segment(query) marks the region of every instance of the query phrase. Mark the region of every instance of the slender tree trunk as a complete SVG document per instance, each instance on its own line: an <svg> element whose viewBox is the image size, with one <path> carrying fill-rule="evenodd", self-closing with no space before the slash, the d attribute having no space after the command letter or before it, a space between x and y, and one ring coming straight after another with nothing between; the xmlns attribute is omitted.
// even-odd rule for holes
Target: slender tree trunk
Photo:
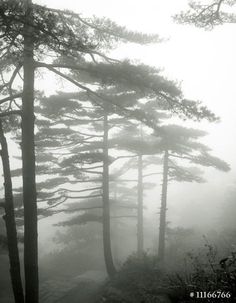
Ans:
<svg viewBox="0 0 236 303"><path fill-rule="evenodd" d="M5 219L7 238L8 250L10 266L10 274L13 291L14 297L16 303L24 303L24 296L20 268L20 263L19 252L17 242L17 232L15 219L14 206L11 175L10 168L8 148L7 142L4 133L1 118L0 120L0 132L1 154L4 180L5 200Z"/></svg>
<svg viewBox="0 0 236 303"><path fill-rule="evenodd" d="M32 7L32 0L25 0L25 15L24 38L24 60L23 62L24 78L22 104L22 150L23 174L23 192L24 214L24 258L25 280L25 299L26 303L38 303L38 243L37 220L37 204L36 193L35 170L35 155L34 132L34 63L33 54L34 50L33 35L33 30L30 24L33 18Z"/></svg>
<svg viewBox="0 0 236 303"><path fill-rule="evenodd" d="M162 261L164 260L165 252L165 244L166 224L166 213L167 207L166 209L167 203L167 197L168 177L168 160L169 154L168 156L168 151L165 151L164 157L163 170L163 176L162 191L161 202L160 217L159 236L158 255L160 261Z"/></svg>
<svg viewBox="0 0 236 303"><path fill-rule="evenodd" d="M110 277L115 276L113 275L117 272L116 271L113 260L111 247L111 243L110 220L110 214L109 191L109 169L108 146L108 118L106 114L104 116L104 123L103 152L104 157L103 162L103 241L104 255L107 272Z"/></svg>
<svg viewBox="0 0 236 303"><path fill-rule="evenodd" d="M137 231L137 251L138 257L142 258L144 248L143 245L144 247L143 222L143 166L142 155L139 155L138 158L138 212Z"/></svg>
<svg viewBox="0 0 236 303"><path fill-rule="evenodd" d="M115 239L113 239L113 260L115 265L118 264L119 259L118 256L118 241L117 237L118 239L117 233L115 236ZM117 184L118 183L114 182L114 200L116 204L117 201ZM112 227L112 229L113 227L115 231L119 230L118 222L115 220L113 220ZM114 216L116 216L116 211L114 211Z"/></svg>

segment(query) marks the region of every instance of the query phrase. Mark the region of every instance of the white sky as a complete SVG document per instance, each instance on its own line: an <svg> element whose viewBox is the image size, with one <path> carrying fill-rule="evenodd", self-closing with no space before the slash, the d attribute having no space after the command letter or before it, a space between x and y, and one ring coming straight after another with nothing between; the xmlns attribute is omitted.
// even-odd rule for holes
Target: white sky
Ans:
<svg viewBox="0 0 236 303"><path fill-rule="evenodd" d="M196 190L200 192L197 198L198 202L207 194L210 206L215 200L224 197L224 191L234 180L236 162L235 158L236 152L236 146L235 142L236 134L236 87L235 83L236 65L235 55L236 51L236 25L226 25L216 28L212 31L205 31L192 26L178 25L173 22L171 16L181 10L187 8L187 0L148 0L144 1L138 0L121 0L117 1L105 0L98 1L94 0L79 1L71 0L34 0L35 3L44 4L54 8L69 9L81 13L85 16L95 15L100 17L105 16L130 29L150 33L156 33L165 38L170 38L167 42L143 47L132 45L132 49L128 44L115 51L113 55L122 58L128 57L140 59L144 63L163 68L163 73L171 79L181 82L183 90L187 98L200 100L214 112L221 117L222 122L218 124L201 123L195 126L206 130L210 133L206 141L213 150L214 154L222 158L231 164L232 170L229 174L212 171L208 172L209 180L208 185L188 185L189 190ZM189 205L185 190L187 184L179 185L178 190L172 190L168 196L173 200L179 199L180 191L183 191L182 205L187 209L192 207L192 201ZM170 208L177 224L181 224L181 215L174 203ZM193 210L199 209L197 204ZM158 196L154 199L159 199L159 192Z"/></svg>

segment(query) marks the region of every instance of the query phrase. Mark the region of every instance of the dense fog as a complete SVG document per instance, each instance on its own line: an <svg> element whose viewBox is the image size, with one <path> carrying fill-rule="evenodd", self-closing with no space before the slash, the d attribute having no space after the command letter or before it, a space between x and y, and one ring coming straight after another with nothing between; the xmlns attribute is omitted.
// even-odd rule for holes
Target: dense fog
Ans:
<svg viewBox="0 0 236 303"><path fill-rule="evenodd" d="M229 302L235 302L236 296L236 206L235 161L236 147L234 140L236 127L235 110L236 89L234 83L236 64L234 56L236 50L235 31L236 1L195 1L181 0L174 2L169 0L127 1L89 0L85 2L33 0L12 1L0 0L0 65L1 69L0 92L1 197L0 208L0 303L74 303Z"/></svg>

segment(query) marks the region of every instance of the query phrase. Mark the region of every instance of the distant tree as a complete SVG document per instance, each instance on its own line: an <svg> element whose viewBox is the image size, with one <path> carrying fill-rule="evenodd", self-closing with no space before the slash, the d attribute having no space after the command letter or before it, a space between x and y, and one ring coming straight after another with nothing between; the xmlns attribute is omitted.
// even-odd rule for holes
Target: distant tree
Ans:
<svg viewBox="0 0 236 303"><path fill-rule="evenodd" d="M119 184L122 180L119 179L120 176L125 173L131 169L137 169L137 177L131 180L124 180L125 183L129 182L136 183L136 186L134 188L136 193L134 197L136 201L136 205L137 229L137 254L141 257L144 251L143 218L143 186L144 188L143 179L143 156L139 149L134 147L131 147L133 142L137 143L137 135L140 136L140 127L137 123L131 124L133 123L129 122L122 126L121 129L116 135L116 137L111 140L113 145L119 150L127 151L130 154L121 156L123 158L132 158L124 164L123 168L116 172L112 180L115 185ZM129 193L128 198L129 196L129 203L132 207L133 198L131 198ZM131 192L133 190L126 186L127 190ZM129 138L129 140L126 139Z"/></svg>
<svg viewBox="0 0 236 303"><path fill-rule="evenodd" d="M134 121L133 122L129 121L120 126L120 130L112 140L112 144L116 147L116 149L131 153L129 157L133 158L124 164L125 170L123 173L121 169L121 172L117 175L120 175L125 172L129 169L133 169L137 170L137 179L128 180L136 183L138 186L134 187L137 193L137 253L139 257L142 257L144 252L144 241L143 212L144 204L143 206L144 190L144 186L153 186L153 184L148 183L144 181L144 177L149 176L144 174L144 169L156 162L158 162L158 157L152 157L151 161L144 156L152 154L152 143L153 137L147 132L151 130L146 128L143 125ZM159 131L160 128L159 123L160 118L162 118L166 115L163 113L159 113L154 111L153 103L147 101L145 105L139 104L140 108L145 112L148 113L152 112L153 118ZM155 110L160 109L157 103ZM119 182L119 179L116 181ZM151 174L154 175L155 173Z"/></svg>
<svg viewBox="0 0 236 303"><path fill-rule="evenodd" d="M161 201L160 218L159 239L158 254L160 261L164 261L165 249L166 221L167 199L168 185L169 181L188 182L204 182L204 179L201 177L202 171L197 167L188 166L184 167L175 160L179 159L187 161L191 164L206 166L210 166L223 171L228 171L229 167L227 163L209 154L209 148L204 144L197 142L197 139L207 134L199 130L186 128L176 125L167 125L161 124L155 138L155 132L147 136L137 138L137 131L123 133L123 136L118 136L116 144L118 145L120 149L125 148L138 154L149 155L148 164L162 164L163 168L163 175ZM163 159L161 162L157 155L163 155ZM164 119L168 117L163 114L160 116ZM157 172L149 174L151 175L160 174ZM149 104L148 106L154 111L154 108ZM128 141L124 138L133 138ZM138 163L136 161L136 167L138 167Z"/></svg>
<svg viewBox="0 0 236 303"><path fill-rule="evenodd" d="M120 189L120 193L124 192L124 197L119 198L124 202L127 198L127 207L129 207L132 212L131 214L127 214L120 217L135 218L137 221L137 255L141 258L143 255L145 250L144 247L145 238L144 237L144 215L145 203L144 205L145 190L154 188L156 185L156 183L152 183L145 180L145 177L150 177L148 176L159 174L159 173L144 174L148 167L154 163L148 161L149 158L145 154L144 150L141 154L138 150L133 149L133 156L126 156L133 158L129 161L125 162L123 166L126 168L125 173L129 173L129 171L137 171L137 177L131 179L117 178L113 180L113 183L118 184L126 184L125 189ZM119 148L125 150L125 143L122 147L122 143ZM131 186L127 186L128 182L132 184ZM128 141L131 143L132 139ZM136 151L139 154L135 154ZM156 161L158 162L157 156ZM154 160L154 157L151 158ZM131 150L128 151L131 152Z"/></svg>
<svg viewBox="0 0 236 303"><path fill-rule="evenodd" d="M163 161L163 170L162 193L161 198L160 221L159 235L158 256L161 262L164 260L165 252L166 219L168 183L168 179L185 182L202 182L204 181L198 173L202 173L198 169L189 167L183 168L177 163L170 158L186 160L197 165L215 168L226 172L230 169L228 164L222 160L209 154L209 148L205 145L196 141L200 137L206 134L202 131L194 129L190 129L175 125L163 126L164 135L161 141L159 141L159 151L164 152Z"/></svg>
<svg viewBox="0 0 236 303"><path fill-rule="evenodd" d="M236 204L235 206L236 190L235 185L232 185L227 191L225 195L225 199L223 202L222 209L220 217L220 224L222 228L226 230L230 230L235 231L236 229L235 217L236 215Z"/></svg>

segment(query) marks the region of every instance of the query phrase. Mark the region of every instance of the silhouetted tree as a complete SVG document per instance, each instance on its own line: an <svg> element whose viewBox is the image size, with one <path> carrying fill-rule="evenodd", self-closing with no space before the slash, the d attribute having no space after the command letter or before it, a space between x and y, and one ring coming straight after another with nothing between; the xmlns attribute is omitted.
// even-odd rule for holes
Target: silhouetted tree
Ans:
<svg viewBox="0 0 236 303"><path fill-rule="evenodd" d="M135 169L137 172L137 179L127 180L128 181L136 182L137 186L133 188L136 192L137 208L137 253L139 257L142 257L144 252L144 241L143 212L144 204L143 206L144 190L144 185L148 186L147 182L144 182L144 177L149 176L149 174L145 175L143 170L157 161L159 159L153 157L152 162L143 157L153 153L152 149L153 147L151 142L154 138L146 132L151 129L146 129L135 121L130 121L123 124L123 128L121 124L120 130L112 140L115 147L120 150L131 153L125 157L133 158L124 164L125 171L123 172L122 170L116 174L120 175L126 173L130 169ZM159 118L165 115L156 113L156 125L158 129L159 125ZM145 112L148 113L148 104L145 108ZM119 182L119 179L116 181Z"/></svg>
<svg viewBox="0 0 236 303"><path fill-rule="evenodd" d="M209 154L209 149L207 146L196 141L200 137L206 135L206 133L202 131L194 129L190 129L175 125L163 126L164 135L161 141L159 141L159 151L164 151L163 164L163 173L162 190L161 201L160 218L159 237L158 256L160 261L164 261L165 251L166 218L167 202L168 180L170 177L172 180L188 182L203 182L203 179L199 175L200 171L195 168L188 167L183 169L178 163L170 159L172 158L185 160L198 165L215 168L226 172L230 169L228 164L222 160Z"/></svg>
<svg viewBox="0 0 236 303"><path fill-rule="evenodd" d="M18 246L17 233L14 210L14 200L13 195L11 175L9 159L8 146L4 133L2 120L0 117L0 133L1 155L2 163L4 180L4 184L5 198L4 204L5 213L4 218L6 226L6 233L7 239L6 239L9 257L10 265L10 273L13 291L14 297L16 303L24 303L24 296L20 268L20 262Z"/></svg>

